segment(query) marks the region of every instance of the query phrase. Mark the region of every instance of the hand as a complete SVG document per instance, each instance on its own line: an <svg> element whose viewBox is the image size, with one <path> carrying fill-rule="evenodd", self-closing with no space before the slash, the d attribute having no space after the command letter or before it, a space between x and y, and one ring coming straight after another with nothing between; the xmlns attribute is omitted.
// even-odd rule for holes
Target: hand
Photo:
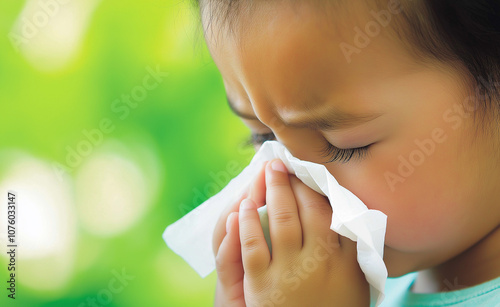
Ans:
<svg viewBox="0 0 500 307"><path fill-rule="evenodd" d="M260 206L263 206L265 201L265 171L266 161L262 167L256 178L249 188L237 202L227 208L221 215L214 230L213 239L213 249L216 261L217 281L214 306L235 307L241 307L245 306L243 286L243 278L244 274L241 253L241 248L239 234L238 212L241 201L249 196L252 200Z"/></svg>
<svg viewBox="0 0 500 307"><path fill-rule="evenodd" d="M247 307L260 306L369 306L369 287L357 262L356 243L339 235L330 229L332 210L326 198L309 188L294 176L289 175L280 160L274 160L265 167L265 189L253 193L261 197L265 194L265 201L268 207L270 234L273 248L271 255L267 246L256 210L262 199L250 197L242 201L239 212L234 214L230 220L230 236L235 234L236 216L238 217L243 272L239 270L238 281L243 275L244 300ZM232 236L230 249L234 252L233 259L237 259L237 240Z"/></svg>

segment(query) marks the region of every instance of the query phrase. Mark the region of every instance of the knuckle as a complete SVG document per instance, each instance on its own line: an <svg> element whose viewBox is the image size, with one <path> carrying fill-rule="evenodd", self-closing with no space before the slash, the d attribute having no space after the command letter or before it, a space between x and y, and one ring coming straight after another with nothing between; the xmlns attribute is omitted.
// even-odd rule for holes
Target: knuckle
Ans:
<svg viewBox="0 0 500 307"><path fill-rule="evenodd" d="M250 235L246 237L245 237L242 243L242 244L248 252L256 251L260 245L260 238L255 235Z"/></svg>
<svg viewBox="0 0 500 307"><path fill-rule="evenodd" d="M275 176L270 180L267 181L266 184L268 188L275 188L286 187L290 186L290 182L288 178L288 175L285 175L281 176Z"/></svg>
<svg viewBox="0 0 500 307"><path fill-rule="evenodd" d="M245 267L245 272L250 276L254 277L258 277L262 276L263 272L265 271L265 267L266 267L262 261L257 257L250 257L246 260Z"/></svg>
<svg viewBox="0 0 500 307"><path fill-rule="evenodd" d="M284 210L278 210L273 214L272 218L276 223L286 226L293 225L295 221L295 216L292 212Z"/></svg>

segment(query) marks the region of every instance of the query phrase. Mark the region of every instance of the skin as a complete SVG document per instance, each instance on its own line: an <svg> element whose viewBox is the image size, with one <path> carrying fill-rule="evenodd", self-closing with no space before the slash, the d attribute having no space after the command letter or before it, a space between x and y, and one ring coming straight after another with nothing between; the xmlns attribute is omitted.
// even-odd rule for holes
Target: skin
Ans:
<svg viewBox="0 0 500 307"><path fill-rule="evenodd" d="M390 277L396 277L411 272L420 271L412 291L429 293L450 290L447 285L456 278L461 286L473 286L500 276L500 191L497 187L500 177L500 160L497 155L500 136L493 134L475 133L476 124L472 120L474 110L464 111L462 105L472 94L464 85L459 63L418 62L385 28L358 54L353 54L349 64L338 45L343 42L353 44L356 26L361 28L372 19L366 6L352 7L332 22L332 17L306 5L294 9L282 3L259 3L249 17L243 13L236 24L236 34L230 34L221 23L214 22L205 33L208 46L222 77L228 96L238 111L257 119L241 119L255 133L272 133L295 156L301 159L323 164L339 183L354 193L371 209L380 210L388 216L384 258ZM331 131L308 127L290 127L286 123L323 114L332 108L356 114L376 113L381 115L366 123L352 125ZM368 157L343 163L337 162L325 163L325 157L319 152L328 142L339 148L354 148L371 144ZM402 176L398 169L401 163L400 156L407 160L419 148L415 142L432 139L435 129L441 132L432 152L424 155L423 162L415 166L409 176ZM214 235L214 250L216 254L225 234L228 213L239 211L236 205L223 215ZM385 176L389 173L401 176L402 181L390 184ZM206 28L208 18L201 16Z"/></svg>
<svg viewBox="0 0 500 307"><path fill-rule="evenodd" d="M235 203L225 223L227 232L221 241L214 244L218 277L215 306L233 307L240 306L285 306L289 307L310 306L369 306L369 288L356 260L356 244L328 229L331 221L332 210L326 198L309 188L293 175L289 175L281 160L276 159L265 164L249 189L248 194L242 197L243 201ZM268 206L270 233L273 247L271 255L265 241L256 208L265 204ZM216 229L216 238L220 229Z"/></svg>

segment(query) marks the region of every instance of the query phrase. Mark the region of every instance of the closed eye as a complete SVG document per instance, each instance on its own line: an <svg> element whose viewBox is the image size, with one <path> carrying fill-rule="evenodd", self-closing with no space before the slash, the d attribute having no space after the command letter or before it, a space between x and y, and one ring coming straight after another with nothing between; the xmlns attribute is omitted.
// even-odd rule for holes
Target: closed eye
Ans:
<svg viewBox="0 0 500 307"><path fill-rule="evenodd" d="M369 154L369 148L372 144L366 146L355 148L348 148L344 149L338 148L328 142L327 142L325 146L321 151L322 155L328 159L322 163L338 162L342 163L346 163L352 160L352 159L360 161L367 157Z"/></svg>
<svg viewBox="0 0 500 307"><path fill-rule="evenodd" d="M366 146L355 148L345 148L347 149L338 148L326 141L325 147L320 152L320 154L328 159L322 163L328 163L335 162L346 163L352 160L362 160L369 155L369 148L372 144ZM257 148L261 146L265 141L276 140L275 134L271 132L263 134L252 133L248 140L246 141L245 145L251 145Z"/></svg>

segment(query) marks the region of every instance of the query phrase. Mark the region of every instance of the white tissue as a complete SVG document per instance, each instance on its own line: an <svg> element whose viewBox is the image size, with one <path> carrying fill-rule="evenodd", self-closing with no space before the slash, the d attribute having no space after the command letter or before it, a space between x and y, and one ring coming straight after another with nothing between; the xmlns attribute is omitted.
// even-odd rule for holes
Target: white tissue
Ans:
<svg viewBox="0 0 500 307"><path fill-rule="evenodd" d="M263 163L278 157L282 160L291 174L295 174L299 179L312 189L321 194L327 196L333 209L332 220L330 228L337 233L357 242L357 260L370 286L371 299L379 305L384 297L384 288L387 277L387 270L383 261L383 250L386 227L386 215L379 211L369 209L351 192L338 184L336 180L323 165L297 159L281 144L275 141L267 141L261 147L247 167L237 176L220 192L206 201L179 220L166 228L163 237L168 246L198 272L201 277L205 277L215 269L215 261L212 250L212 235L216 224L220 215L225 208L238 200L249 185L255 178Z"/></svg>

